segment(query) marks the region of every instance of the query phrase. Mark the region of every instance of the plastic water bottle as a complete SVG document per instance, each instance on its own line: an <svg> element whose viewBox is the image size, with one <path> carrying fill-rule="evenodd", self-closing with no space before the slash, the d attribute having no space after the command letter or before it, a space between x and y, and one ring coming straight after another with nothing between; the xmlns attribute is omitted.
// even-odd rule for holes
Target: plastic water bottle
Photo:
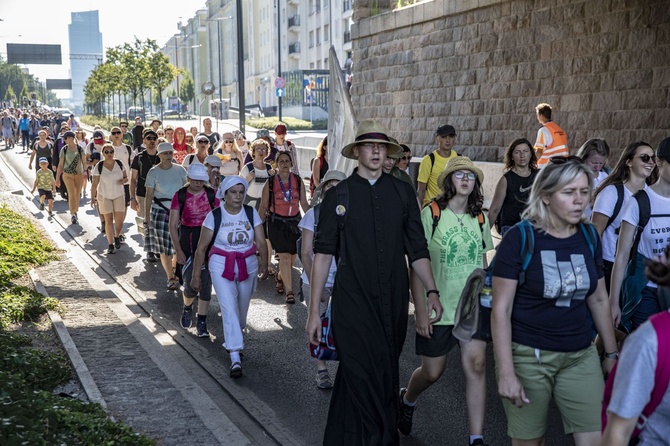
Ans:
<svg viewBox="0 0 670 446"><path fill-rule="evenodd" d="M488 274L485 279L484 285L481 291L480 296L480 304L482 307L491 308L492 306L492 296L491 279Z"/></svg>

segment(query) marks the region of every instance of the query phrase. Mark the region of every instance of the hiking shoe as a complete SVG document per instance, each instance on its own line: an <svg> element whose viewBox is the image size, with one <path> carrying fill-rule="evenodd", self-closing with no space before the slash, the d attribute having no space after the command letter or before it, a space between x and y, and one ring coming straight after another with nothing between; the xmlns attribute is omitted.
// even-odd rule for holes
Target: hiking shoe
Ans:
<svg viewBox="0 0 670 446"><path fill-rule="evenodd" d="M318 370L316 378L317 387L320 389L330 389L333 387L333 383L330 377L327 369L322 370Z"/></svg>
<svg viewBox="0 0 670 446"><path fill-rule="evenodd" d="M193 312L192 308L185 308L184 306L182 313L180 321L180 324L183 329L188 329L191 327L192 323L192 312Z"/></svg>
<svg viewBox="0 0 670 446"><path fill-rule="evenodd" d="M107 254L113 254L115 253L115 249L114 245L110 244L108 247Z"/></svg>
<svg viewBox="0 0 670 446"><path fill-rule="evenodd" d="M242 368L241 363L236 361L232 363L230 370L230 377L233 378L237 378L242 376Z"/></svg>
<svg viewBox="0 0 670 446"><path fill-rule="evenodd" d="M470 446L489 446L485 443L484 443L483 439L479 438L476 438L471 444L470 442Z"/></svg>
<svg viewBox="0 0 670 446"><path fill-rule="evenodd" d="M101 223L100 230L101 234L105 234L106 232L106 226L104 221L102 222Z"/></svg>
<svg viewBox="0 0 670 446"><path fill-rule="evenodd" d="M78 220L76 214L73 214L71 217L71 223L73 224L77 224L78 222Z"/></svg>
<svg viewBox="0 0 670 446"><path fill-rule="evenodd" d="M120 234L119 237L118 237L121 243L125 242L126 239L124 234Z"/></svg>
<svg viewBox="0 0 670 446"><path fill-rule="evenodd" d="M206 320L198 320L196 325L197 335L200 338L206 338L210 337L210 334L207 329L207 325Z"/></svg>
<svg viewBox="0 0 670 446"><path fill-rule="evenodd" d="M157 261L156 255L152 252L149 252L146 259L148 262L153 263Z"/></svg>
<svg viewBox="0 0 670 446"><path fill-rule="evenodd" d="M404 396L408 390L405 388L401 388L399 395L399 403L398 426L398 431L405 436L410 435L412 428L413 414L416 406L409 406L403 402Z"/></svg>
<svg viewBox="0 0 670 446"><path fill-rule="evenodd" d="M44 211L45 207L43 201L41 204L40 202L40 208L39 206L40 211Z"/></svg>
<svg viewBox="0 0 670 446"><path fill-rule="evenodd" d="M114 240L114 245L117 250L121 248L121 242L119 237L115 237Z"/></svg>

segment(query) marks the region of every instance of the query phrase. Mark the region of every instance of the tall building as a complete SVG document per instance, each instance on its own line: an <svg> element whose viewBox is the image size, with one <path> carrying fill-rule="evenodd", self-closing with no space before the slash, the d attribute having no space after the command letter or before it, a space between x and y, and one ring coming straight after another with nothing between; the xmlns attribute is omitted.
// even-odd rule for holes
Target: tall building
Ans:
<svg viewBox="0 0 670 446"><path fill-rule="evenodd" d="M84 86L91 72L98 64L102 63L103 52L102 35L99 29L99 17L97 9L92 11L74 12L71 13L71 23L68 27L70 58L70 75L72 82L72 92L71 101L74 106L83 106L84 100Z"/></svg>

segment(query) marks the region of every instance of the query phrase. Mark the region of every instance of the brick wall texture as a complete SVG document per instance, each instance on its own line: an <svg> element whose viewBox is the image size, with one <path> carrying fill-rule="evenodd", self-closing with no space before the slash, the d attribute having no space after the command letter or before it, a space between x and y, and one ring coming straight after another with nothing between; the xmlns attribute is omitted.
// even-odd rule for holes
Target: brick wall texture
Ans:
<svg viewBox="0 0 670 446"><path fill-rule="evenodd" d="M352 99L358 120L375 119L382 121L399 140L409 144L419 156L434 148L434 131L440 124L449 123L455 126L459 151L481 161L500 161L505 146L516 138L525 137L534 142L539 125L533 112L536 104L546 102L554 106L554 120L568 132L570 148L575 150L589 137L605 138L616 155L630 142L644 140L655 146L670 133L670 1L634 0L519 0L511 1L479 0L433 0L359 21L352 30L354 71Z"/></svg>

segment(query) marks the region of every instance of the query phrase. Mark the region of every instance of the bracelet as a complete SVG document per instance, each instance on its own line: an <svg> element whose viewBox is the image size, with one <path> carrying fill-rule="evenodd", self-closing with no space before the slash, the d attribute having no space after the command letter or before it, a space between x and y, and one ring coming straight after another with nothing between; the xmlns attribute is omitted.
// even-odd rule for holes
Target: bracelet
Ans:
<svg viewBox="0 0 670 446"><path fill-rule="evenodd" d="M616 351L611 353L606 352L604 356L608 359L613 359L618 360L619 358L619 353L620 352Z"/></svg>
<svg viewBox="0 0 670 446"><path fill-rule="evenodd" d="M131 197L130 200L136 200L136 197Z"/></svg>
<svg viewBox="0 0 670 446"><path fill-rule="evenodd" d="M428 290L426 294L427 296L431 294L437 294L438 297L440 297L440 292L438 290L434 289L430 290Z"/></svg>

